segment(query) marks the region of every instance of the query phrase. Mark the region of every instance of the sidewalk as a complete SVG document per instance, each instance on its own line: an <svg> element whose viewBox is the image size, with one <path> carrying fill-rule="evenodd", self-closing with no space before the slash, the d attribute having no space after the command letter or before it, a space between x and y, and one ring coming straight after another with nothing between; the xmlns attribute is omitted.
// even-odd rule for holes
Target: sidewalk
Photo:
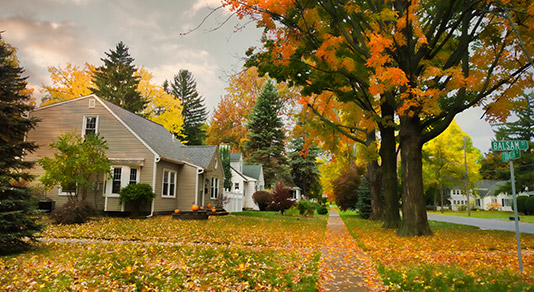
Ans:
<svg viewBox="0 0 534 292"><path fill-rule="evenodd" d="M381 291L386 291L386 289L381 283L373 263L349 233L338 213L334 210L330 210L329 218L322 250L322 254L319 266L319 271L321 275L318 285L319 291L343 291L348 292Z"/></svg>

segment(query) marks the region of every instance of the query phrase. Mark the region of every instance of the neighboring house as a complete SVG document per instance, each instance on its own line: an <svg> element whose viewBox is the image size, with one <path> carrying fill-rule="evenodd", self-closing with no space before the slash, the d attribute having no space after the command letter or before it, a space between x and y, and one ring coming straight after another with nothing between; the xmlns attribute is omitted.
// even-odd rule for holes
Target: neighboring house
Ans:
<svg viewBox="0 0 534 292"><path fill-rule="evenodd" d="M74 131L83 135L98 133L106 141L109 149L105 152L112 165L111 177L99 176L95 181L95 187L87 192L87 199L99 210L110 212L121 212L128 211L128 206L119 202L119 189L131 183L146 183L151 185L156 195L155 199L144 207L144 211L154 214L171 212L175 209L189 210L193 204L202 205L209 203L216 204L222 193L224 175L217 146L185 146L161 125L145 119L94 95L86 96L38 108L29 115L41 119L36 128L28 133L27 140L35 142L39 147L35 152L28 155L26 160L35 161L42 157L52 157L55 150L48 145L61 134ZM56 201L56 206L60 206L67 201L69 195L57 187L47 193L47 198ZM31 173L37 176L43 175L44 171L37 163Z"/></svg>
<svg viewBox="0 0 534 292"><path fill-rule="evenodd" d="M265 182L264 182L262 165L245 165L243 161L242 153L232 153L230 156L230 163L232 174L232 187L228 192L242 194L243 198L243 204L242 208L245 209L259 210L259 207L253 202L252 195L257 191L264 190Z"/></svg>
<svg viewBox="0 0 534 292"><path fill-rule="evenodd" d="M506 181L490 180L483 180L476 184L470 195L471 206L478 209L489 210L491 206L498 206L498 210L507 211L512 211L513 201L512 195L507 193L497 192L499 188L507 183ZM464 190L459 187L455 187L450 190L450 196L451 210L456 211L467 206L467 198L464 194ZM521 193L517 195L528 195L525 193ZM474 190L475 195L473 195L473 190Z"/></svg>

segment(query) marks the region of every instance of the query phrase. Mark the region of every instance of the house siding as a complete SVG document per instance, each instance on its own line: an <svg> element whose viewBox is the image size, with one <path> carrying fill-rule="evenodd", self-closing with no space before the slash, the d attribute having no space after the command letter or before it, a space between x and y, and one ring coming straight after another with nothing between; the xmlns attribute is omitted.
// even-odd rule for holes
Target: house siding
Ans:
<svg viewBox="0 0 534 292"><path fill-rule="evenodd" d="M96 100L94 108L89 108L89 100L94 98L85 98L50 106L35 111L29 114L41 120L35 129L28 132L27 141L34 141L39 147L35 152L25 156L28 161L35 161L43 157L53 157L55 150L50 148L49 144L62 134L76 130L77 134L82 134L84 116L98 116L98 133L106 141L109 148L106 152L106 156L111 159L117 158L130 159L144 159L143 166L140 166L140 173L139 182L152 185L153 162L155 158L154 154L100 103ZM57 187L47 193L47 197L56 201L56 207L61 206L68 198L58 195ZM122 211L118 198L108 198L106 211ZM95 202L100 210L104 210L104 199L102 195L103 186ZM35 176L40 176L45 172L37 163L32 172ZM95 201L94 196L88 196L89 201Z"/></svg>
<svg viewBox="0 0 534 292"><path fill-rule="evenodd" d="M223 195L224 191L224 172L219 152L217 150L211 161L207 169L204 173L204 181L208 180L207 181L207 192L205 187L202 193L201 192L203 199L198 203L205 205L209 203L214 206L221 207L223 206L218 206L219 199L211 199L211 186L212 178L218 178L218 197Z"/></svg>

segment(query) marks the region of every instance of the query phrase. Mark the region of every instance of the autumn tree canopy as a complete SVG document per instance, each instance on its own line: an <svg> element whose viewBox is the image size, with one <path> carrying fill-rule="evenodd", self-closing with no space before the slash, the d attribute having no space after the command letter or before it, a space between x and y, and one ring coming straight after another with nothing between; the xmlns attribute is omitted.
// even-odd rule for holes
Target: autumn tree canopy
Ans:
<svg viewBox="0 0 534 292"><path fill-rule="evenodd" d="M482 103L487 111L489 120L505 117L518 95L532 84L532 73L524 49L533 54L534 4L524 1L511 5L498 2L469 0L437 1L286 1L225 0L225 4L240 17L252 18L266 30L262 50L250 51L249 64L259 66L260 71L280 80L286 80L303 87L302 94L309 96L327 91L333 92L339 101L348 102L366 111L368 117L377 121L383 138L389 136L382 130L396 122L397 134L401 149L403 219L399 235L413 235L432 234L426 218L422 176L422 146L446 129L457 113Z"/></svg>

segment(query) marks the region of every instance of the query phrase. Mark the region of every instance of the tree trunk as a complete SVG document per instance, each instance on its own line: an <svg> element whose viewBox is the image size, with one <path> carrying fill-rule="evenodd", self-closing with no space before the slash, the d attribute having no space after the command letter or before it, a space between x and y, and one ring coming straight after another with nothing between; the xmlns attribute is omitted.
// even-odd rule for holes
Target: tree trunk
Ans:
<svg viewBox="0 0 534 292"><path fill-rule="evenodd" d="M382 190L384 201L384 211L382 219L384 228L393 228L395 229L400 227L401 220L399 212L398 177L397 179L397 158L396 149L395 130L394 126L389 125L385 123L379 123L381 139L380 151L381 163L382 186ZM382 117L393 117L393 110L388 104L382 104Z"/></svg>
<svg viewBox="0 0 534 292"><path fill-rule="evenodd" d="M370 187L370 191L371 207L372 211L369 220L382 220L382 208L381 183L381 171L377 160L374 160L367 163L367 177ZM367 146L371 145L374 142L376 142L376 133L377 132L373 131L367 134Z"/></svg>
<svg viewBox="0 0 534 292"><path fill-rule="evenodd" d="M424 193L422 175L422 143L420 139L421 133L420 119L417 116L413 117L405 116L401 118L400 136L401 152L401 160L403 187L403 192L402 196L403 200L403 218L401 226L397 235L404 236L433 235L428 223Z"/></svg>
<svg viewBox="0 0 534 292"><path fill-rule="evenodd" d="M433 207L433 211L437 211L437 207L438 195L438 190L437 185L434 193Z"/></svg>

